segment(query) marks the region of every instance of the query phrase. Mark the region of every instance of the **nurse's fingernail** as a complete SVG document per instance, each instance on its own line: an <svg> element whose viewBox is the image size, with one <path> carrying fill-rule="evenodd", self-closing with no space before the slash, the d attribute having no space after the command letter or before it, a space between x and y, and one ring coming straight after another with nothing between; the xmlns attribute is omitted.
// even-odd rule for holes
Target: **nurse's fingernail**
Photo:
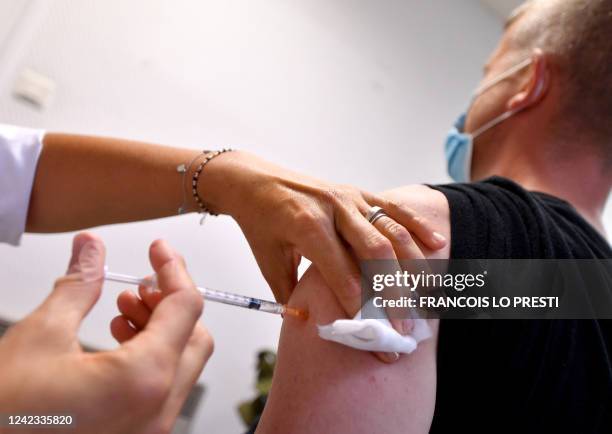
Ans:
<svg viewBox="0 0 612 434"><path fill-rule="evenodd" d="M441 244L446 244L447 240L443 235L437 232L433 232L433 236L435 240Z"/></svg>
<svg viewBox="0 0 612 434"><path fill-rule="evenodd" d="M96 281L104 277L104 248L102 243L98 240L93 240L87 242L81 249L78 260L82 281L87 282Z"/></svg>
<svg viewBox="0 0 612 434"><path fill-rule="evenodd" d="M390 364L396 362L399 358L399 353L393 352L375 352L376 357L384 363Z"/></svg>
<svg viewBox="0 0 612 434"><path fill-rule="evenodd" d="M399 353L395 352L392 352L388 353L381 353L385 362L388 363L393 363L399 360Z"/></svg>
<svg viewBox="0 0 612 434"><path fill-rule="evenodd" d="M160 291L159 290L157 286L157 280L156 275L149 275L151 276L147 276L142 280L144 280L143 284L142 284L144 292L149 295L156 291Z"/></svg>

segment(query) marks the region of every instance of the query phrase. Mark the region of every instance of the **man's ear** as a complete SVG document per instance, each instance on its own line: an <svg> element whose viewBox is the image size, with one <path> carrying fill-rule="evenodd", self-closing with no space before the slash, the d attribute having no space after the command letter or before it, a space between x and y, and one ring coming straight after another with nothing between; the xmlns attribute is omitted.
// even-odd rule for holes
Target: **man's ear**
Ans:
<svg viewBox="0 0 612 434"><path fill-rule="evenodd" d="M549 88L550 76L546 55L539 48L534 50L532 57L532 65L529 71L529 79L521 91L512 97L508 102L508 110L516 112L524 110L537 104L544 98Z"/></svg>

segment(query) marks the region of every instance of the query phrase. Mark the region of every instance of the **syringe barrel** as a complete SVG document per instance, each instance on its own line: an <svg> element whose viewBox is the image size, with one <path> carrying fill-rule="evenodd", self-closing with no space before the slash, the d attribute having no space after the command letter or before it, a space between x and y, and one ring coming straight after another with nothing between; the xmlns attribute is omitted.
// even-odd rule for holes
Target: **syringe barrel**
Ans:
<svg viewBox="0 0 612 434"><path fill-rule="evenodd" d="M252 298L235 294L226 293L219 291L213 289L199 287L197 288L205 299L238 306L248 307Z"/></svg>
<svg viewBox="0 0 612 434"><path fill-rule="evenodd" d="M205 299L222 303L244 307L255 310L278 314L284 314L284 308L281 304L235 294L228 293L207 288L199 287L197 288Z"/></svg>
<svg viewBox="0 0 612 434"><path fill-rule="evenodd" d="M286 309L282 304L250 297L244 296L202 287L196 287L205 299L226 304L282 315L285 313ZM157 275L154 275L144 278L140 278L133 276L111 272L105 269L105 279L111 281L141 285L158 289Z"/></svg>

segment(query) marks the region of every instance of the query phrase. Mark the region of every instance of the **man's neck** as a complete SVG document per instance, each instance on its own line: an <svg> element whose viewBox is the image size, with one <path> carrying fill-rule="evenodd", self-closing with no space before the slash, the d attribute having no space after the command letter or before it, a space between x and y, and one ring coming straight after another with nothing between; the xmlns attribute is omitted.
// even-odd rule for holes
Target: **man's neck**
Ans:
<svg viewBox="0 0 612 434"><path fill-rule="evenodd" d="M612 175L602 169L601 161L599 157L585 153L567 158L554 160L546 156L523 153L519 155L514 155L512 159L504 159L508 164L500 163L495 170L495 174L512 179L528 190L546 193L560 198L572 204L583 218L584 218L601 233L605 235L605 231L602 218L612 183Z"/></svg>

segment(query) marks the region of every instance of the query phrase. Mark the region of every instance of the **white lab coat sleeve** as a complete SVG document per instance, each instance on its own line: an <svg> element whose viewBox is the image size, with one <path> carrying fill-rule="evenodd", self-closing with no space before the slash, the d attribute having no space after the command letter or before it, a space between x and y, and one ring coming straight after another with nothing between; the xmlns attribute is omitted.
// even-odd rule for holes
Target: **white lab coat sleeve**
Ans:
<svg viewBox="0 0 612 434"><path fill-rule="evenodd" d="M36 169L42 146L44 130L32 129L0 124L0 241L14 245L18 245L25 228L30 198Z"/></svg>

